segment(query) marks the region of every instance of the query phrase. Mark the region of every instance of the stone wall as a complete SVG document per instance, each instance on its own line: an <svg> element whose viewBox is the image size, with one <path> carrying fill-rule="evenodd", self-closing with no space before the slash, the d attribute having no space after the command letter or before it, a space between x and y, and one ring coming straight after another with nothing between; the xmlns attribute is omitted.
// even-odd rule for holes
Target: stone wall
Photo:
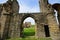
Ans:
<svg viewBox="0 0 60 40"><path fill-rule="evenodd" d="M44 25L48 25L50 34L50 38L52 38L54 40L60 40L60 33L59 26L57 24L56 19L54 15L54 10L51 4L48 3L48 0L42 0L38 1L40 2L41 10L41 12L37 13L18 13L19 11L19 5L17 1L18 0L12 0L14 1L8 0L6 3L2 4L0 4L0 36L1 34L0 39L4 39L18 37L23 37L24 36L23 33L23 22L27 17L31 17L35 20L36 24L36 31L35 36L38 38L42 38L46 37L45 34ZM60 11L59 10L59 12L60 12Z"/></svg>
<svg viewBox="0 0 60 40"><path fill-rule="evenodd" d="M46 22L49 26L50 34L52 39L55 40L60 40L60 36L59 38L60 34L59 27L57 23L56 19L54 15L54 9L51 4L48 3L48 0L43 1L45 0L40 0L40 6L41 4L40 8L41 6L41 12L45 12L44 16L45 14L46 16L47 22ZM59 35L59 36L58 37L58 35Z"/></svg>
<svg viewBox="0 0 60 40"><path fill-rule="evenodd" d="M54 4L52 6L57 12L57 16L59 23L59 29L60 27L60 4L58 3Z"/></svg>

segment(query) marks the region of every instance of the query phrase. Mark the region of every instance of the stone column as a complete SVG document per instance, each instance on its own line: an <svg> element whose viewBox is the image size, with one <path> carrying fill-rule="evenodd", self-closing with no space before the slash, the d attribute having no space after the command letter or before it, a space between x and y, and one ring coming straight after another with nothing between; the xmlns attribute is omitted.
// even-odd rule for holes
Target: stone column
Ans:
<svg viewBox="0 0 60 40"><path fill-rule="evenodd" d="M6 19L4 31L3 37L5 38L9 38L8 33L9 35L9 31L10 23L10 15L9 14L5 14L6 17L7 15Z"/></svg>
<svg viewBox="0 0 60 40"><path fill-rule="evenodd" d="M11 18L9 31L9 35L11 38L20 37L20 30L19 25L21 25L17 22L19 22L19 15L11 15Z"/></svg>
<svg viewBox="0 0 60 40"><path fill-rule="evenodd" d="M10 29L12 25L11 24L12 19L13 21L12 17L13 19L12 14L7 14L6 13L7 17L5 25L6 27L4 28L8 28L6 30L6 38L10 38L11 37L10 32L11 34L11 29Z"/></svg>
<svg viewBox="0 0 60 40"><path fill-rule="evenodd" d="M44 12L42 13L47 12L47 10L48 0L39 0L40 10L40 12Z"/></svg>
<svg viewBox="0 0 60 40"><path fill-rule="evenodd" d="M23 17L22 19L23 15L19 15L19 23L20 33L20 37L24 37L23 32L23 26L22 28L23 22Z"/></svg>
<svg viewBox="0 0 60 40"><path fill-rule="evenodd" d="M11 7L12 5L12 13L13 13L11 18L10 27L10 33L9 34L11 38L15 37L19 37L20 36L19 33L18 29L19 31L18 26L18 20L19 16L18 18L17 14L19 11L19 5L17 1L18 0L8 0L13 3L12 4Z"/></svg>
<svg viewBox="0 0 60 40"><path fill-rule="evenodd" d="M13 36L14 34L14 26L15 26L14 22L14 18L13 14L9 16L11 17L10 22L9 33L9 37L11 38L15 37Z"/></svg>
<svg viewBox="0 0 60 40"><path fill-rule="evenodd" d="M60 36L59 27L58 27L56 19L53 13L51 13L47 15L47 18L50 31L50 35L53 40L60 40Z"/></svg>
<svg viewBox="0 0 60 40"><path fill-rule="evenodd" d="M43 24L37 23L37 30L36 34L37 38L44 38L45 37L44 26Z"/></svg>
<svg viewBox="0 0 60 40"><path fill-rule="evenodd" d="M1 17L1 37L3 40L3 37L5 29L5 24L7 16L3 15Z"/></svg>
<svg viewBox="0 0 60 40"><path fill-rule="evenodd" d="M15 14L17 15L14 15L14 32L13 36L16 37L20 37L20 29L18 25L19 25L19 15Z"/></svg>
<svg viewBox="0 0 60 40"><path fill-rule="evenodd" d="M37 25L36 29L37 28L36 32L37 30L36 35L39 39L40 38L44 38L45 37L44 26L44 22L43 18L44 20L43 15L39 16L41 17L37 17L36 21L37 19L36 23Z"/></svg>
<svg viewBox="0 0 60 40"><path fill-rule="evenodd" d="M0 14L0 39L1 39L1 14ZM0 12L1 13L1 12Z"/></svg>

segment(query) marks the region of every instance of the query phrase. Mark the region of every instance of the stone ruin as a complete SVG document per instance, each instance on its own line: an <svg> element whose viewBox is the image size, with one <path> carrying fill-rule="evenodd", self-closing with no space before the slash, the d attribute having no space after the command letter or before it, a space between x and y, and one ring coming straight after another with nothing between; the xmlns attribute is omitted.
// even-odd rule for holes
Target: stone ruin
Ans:
<svg viewBox="0 0 60 40"><path fill-rule="evenodd" d="M26 28L30 28L31 26L31 22L25 22L24 24L23 22L23 27Z"/></svg>
<svg viewBox="0 0 60 40"><path fill-rule="evenodd" d="M53 39L54 40L60 40L60 4L54 4L52 5L48 3L48 0L39 0L39 3L41 12L33 13L22 13L24 14L20 13L19 12L19 5L17 0L8 0L6 3L2 4L0 4L0 40L4 40L8 38L12 38L16 37L19 38L17 37L22 37L23 33L23 29L22 24L23 26L23 22L27 17L31 17L35 20L36 26L36 30L35 28L36 32L35 34L36 38L43 38L47 37L48 38L49 37ZM57 23L54 10L56 10L58 13L57 12L58 16L59 26Z"/></svg>

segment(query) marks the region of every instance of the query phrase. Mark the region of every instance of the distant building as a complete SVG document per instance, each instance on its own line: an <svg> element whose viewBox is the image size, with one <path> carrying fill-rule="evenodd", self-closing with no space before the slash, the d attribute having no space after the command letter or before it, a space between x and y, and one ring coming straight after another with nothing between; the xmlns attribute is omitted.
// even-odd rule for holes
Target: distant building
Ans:
<svg viewBox="0 0 60 40"><path fill-rule="evenodd" d="M31 22L25 22L24 24L23 22L23 27L26 28L32 27L31 26Z"/></svg>

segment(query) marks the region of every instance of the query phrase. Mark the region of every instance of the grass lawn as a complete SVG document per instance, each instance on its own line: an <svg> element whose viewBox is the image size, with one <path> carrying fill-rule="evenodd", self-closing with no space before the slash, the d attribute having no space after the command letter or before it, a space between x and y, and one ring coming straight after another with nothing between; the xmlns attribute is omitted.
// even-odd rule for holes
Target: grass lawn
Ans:
<svg viewBox="0 0 60 40"><path fill-rule="evenodd" d="M24 36L26 37L31 36L35 36L35 29L34 24L32 27L28 28L24 28Z"/></svg>
<svg viewBox="0 0 60 40"><path fill-rule="evenodd" d="M6 39L9 40L53 40L50 38L40 38L38 39L34 37L28 37L26 38L16 38Z"/></svg>
<svg viewBox="0 0 60 40"><path fill-rule="evenodd" d="M50 38L38 38L40 39L35 38L35 28L33 24L32 27L28 28L24 28L24 38L16 38L6 39L9 40L53 40Z"/></svg>

